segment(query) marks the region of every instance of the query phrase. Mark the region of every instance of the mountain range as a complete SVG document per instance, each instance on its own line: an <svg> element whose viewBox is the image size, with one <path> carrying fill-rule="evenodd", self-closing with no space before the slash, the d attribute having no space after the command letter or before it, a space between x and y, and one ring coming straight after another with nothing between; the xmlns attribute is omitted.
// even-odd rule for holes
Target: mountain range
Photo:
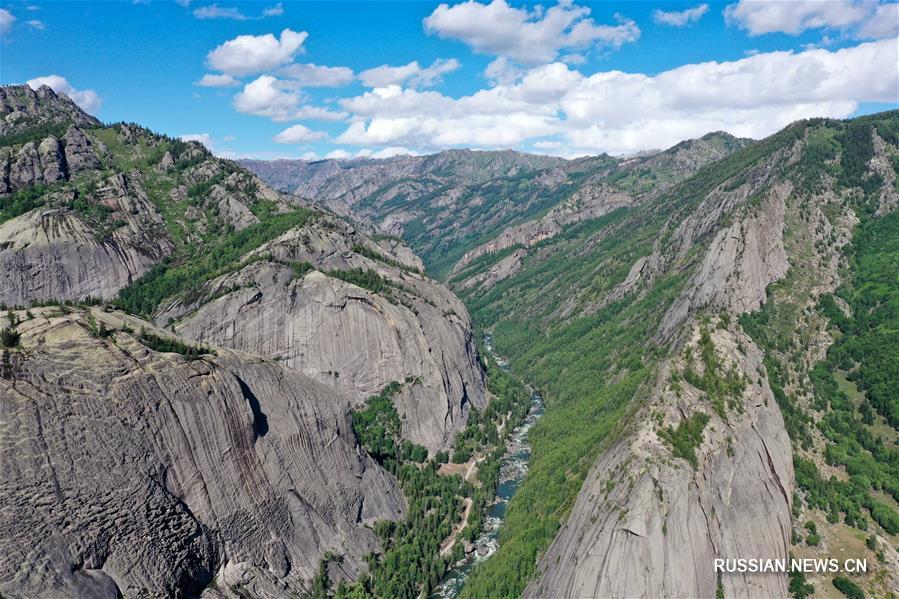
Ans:
<svg viewBox="0 0 899 599"><path fill-rule="evenodd" d="M4 596L427 597L449 568L471 550L496 494L506 441L528 412L531 390L539 389L547 411L530 432L529 472L506 510L497 553L472 570L462 597L805 597L841 591L883 596L899 591L899 185L899 111L845 120L798 121L764 140L748 140L717 131L661 151L629 157L595 156L570 160L505 151L450 150L427 156L317 161L230 161L216 157L200 144L162 136L134 123L102 123L47 87L0 87L0 291L5 322L0 340L0 592ZM865 557L870 568L865 575L715 573L714 558ZM511 369L505 371L480 341L486 332Z"/></svg>

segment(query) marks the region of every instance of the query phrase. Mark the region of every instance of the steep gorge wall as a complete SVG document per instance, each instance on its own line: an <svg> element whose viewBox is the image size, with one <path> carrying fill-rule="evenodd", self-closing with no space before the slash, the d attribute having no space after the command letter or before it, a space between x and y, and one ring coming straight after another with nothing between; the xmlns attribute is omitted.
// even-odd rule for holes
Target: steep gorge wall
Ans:
<svg viewBox="0 0 899 599"><path fill-rule="evenodd" d="M406 506L395 481L356 445L349 415L349 401L332 390L269 361L218 348L215 355L188 362L178 355L153 352L123 330L103 339L92 335L87 314L41 307L30 320L20 312L21 345L0 373L0 566L0 592L7 597L68 596L111 597L145 595L182 596L196 594L215 577L226 586L240 586L255 596L276 597L302 591L327 550L346 555L342 568L350 576L360 573L363 555L377 548L376 536L366 527L377 520L400 518ZM127 326L169 335L129 316L93 309L92 317L112 331Z"/></svg>

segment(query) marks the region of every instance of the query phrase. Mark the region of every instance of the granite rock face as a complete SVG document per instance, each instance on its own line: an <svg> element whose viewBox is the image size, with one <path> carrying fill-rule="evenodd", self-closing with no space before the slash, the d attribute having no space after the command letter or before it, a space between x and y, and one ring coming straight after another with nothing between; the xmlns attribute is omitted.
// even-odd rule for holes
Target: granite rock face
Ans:
<svg viewBox="0 0 899 599"><path fill-rule="evenodd" d="M138 181L125 175L117 174L107 178L97 190L94 202L109 211L109 229L101 235L92 221L85 215L69 208L45 206L0 224L0 301L10 306L55 300L79 300L90 296L108 299L172 251L173 246L165 230L161 216L147 197ZM66 204L71 199L63 197L59 204Z"/></svg>
<svg viewBox="0 0 899 599"><path fill-rule="evenodd" d="M646 403L634 419L638 424L601 455L590 471L569 517L538 564L538 576L526 589L525 597L636 597L715 598L719 583L713 569L714 558L761 557L786 557L790 547L792 494L794 485L791 445L777 404L764 375L761 352L744 333L722 328L710 336L723 365L746 375L750 381L738 398L738 408L727 406L727 418L722 420L701 392L682 381L679 393L670 384L669 374L685 367L683 356L664 363ZM787 574L724 574L719 579L725 598L787 597ZM709 416L700 445L695 450L697 467L671 453L671 446L660 434L665 427L676 426L699 411ZM699 327L694 323L686 345L698 356Z"/></svg>
<svg viewBox="0 0 899 599"><path fill-rule="evenodd" d="M467 312L461 302L441 285L411 270L403 255L392 254L389 247L372 242L343 221L324 215L312 223L290 232L258 249L245 268L209 282L202 290L202 297L186 304L175 300L156 315L158 324L172 324L180 334L195 340L272 357L303 374L344 391L359 402L378 392L391 381L408 382L393 400L403 420L403 436L434 451L450 446L455 432L464 427L469 409L486 405L485 383ZM378 292L341 280L337 274L354 269L371 270L387 281L387 289ZM297 276L292 265L310 264L315 270Z"/></svg>
<svg viewBox="0 0 899 599"><path fill-rule="evenodd" d="M699 268L686 289L665 314L660 332L662 336L668 335L693 312L704 307L726 309L737 314L758 309L765 301L767 286L785 276L790 266L784 246L784 220L785 200L793 190L789 182L774 186L763 202L757 214L737 221L717 232Z"/></svg>
<svg viewBox="0 0 899 599"><path fill-rule="evenodd" d="M214 579L222 589L237 584L255 597L279 597L303 592L327 550L346 555L342 567L347 575L357 575L363 567L362 556L378 548L374 534L364 526L379 519L400 517L406 507L394 480L357 446L352 430L347 397L272 362L223 349L194 361L148 349L122 326L170 335L132 317L97 310L63 313L56 308L41 308L17 326L23 338L0 374L0 563L0 592L7 597L42 597L195 596ZM104 338L91 333L98 323L118 332Z"/></svg>
<svg viewBox="0 0 899 599"><path fill-rule="evenodd" d="M0 137L43 126L58 124L67 124L71 123L84 128L99 126L100 122L95 118L87 114L64 94L55 92L49 87L44 85L35 90L26 85L0 86Z"/></svg>

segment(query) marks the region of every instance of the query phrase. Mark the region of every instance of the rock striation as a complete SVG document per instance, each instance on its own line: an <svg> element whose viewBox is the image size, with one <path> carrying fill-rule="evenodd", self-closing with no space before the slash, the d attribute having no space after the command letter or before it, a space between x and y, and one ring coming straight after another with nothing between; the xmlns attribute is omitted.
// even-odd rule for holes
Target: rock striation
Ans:
<svg viewBox="0 0 899 599"><path fill-rule="evenodd" d="M355 576L364 568L362 557L379 546L367 526L378 520L399 518L406 507L395 481L359 448L352 432L348 398L274 362L223 349L195 361L146 348L133 331L145 329L163 337L172 335L131 317L94 308L91 312L35 308L32 319L20 312L21 345L6 362L0 381L0 546L0 591L6 597L44 597L195 596L214 580L217 585L203 596L234 588L258 597L279 597L304 592L326 550L344 554L343 575ZM98 324L116 333L97 336Z"/></svg>
<svg viewBox="0 0 899 599"><path fill-rule="evenodd" d="M342 390L359 402L377 393L391 381L409 382L393 399L403 420L403 436L434 451L449 447L456 432L464 427L470 408L484 408L487 400L484 376L479 361L468 314L461 302L444 287L411 269L404 255L393 254L390 247L372 242L344 221L324 215L308 225L291 231L256 250L241 269L210 281L193 301L176 300L158 312L156 323L174 326L175 330L191 339L272 357L316 380ZM341 279L340 274L356 269L374 272L385 281L385 288L376 291ZM308 264L312 270L298 275L294 267Z"/></svg>
<svg viewBox="0 0 899 599"><path fill-rule="evenodd" d="M67 207L73 198L64 192L57 194L60 206L56 208L52 199L44 206L0 224L0 301L8 305L20 305L57 300L76 300L92 297L110 299L121 289L173 251L174 247L165 230L162 217L149 199L138 181L126 175L116 174L108 177L97 190L94 202L108 211L104 227L100 230L90 216Z"/></svg>
<svg viewBox="0 0 899 599"><path fill-rule="evenodd" d="M671 374L685 367L683 355L664 364L644 405L632 420L638 423L601 455L588 475L568 519L538 564L538 577L527 587L524 597L632 597L715 598L720 586L726 598L787 597L787 574L724 574L718 579L712 566L715 558L759 557L786 557L790 547L793 482L792 452L781 414L763 372L761 352L744 333L729 329L717 329L710 338L725 367L749 374L750 381L723 419L710 405L703 392L683 382L680 391L671 386ZM661 432L699 413L710 417L696 451L696 469L685 459L673 456ZM694 322L686 345L698 356L699 326Z"/></svg>

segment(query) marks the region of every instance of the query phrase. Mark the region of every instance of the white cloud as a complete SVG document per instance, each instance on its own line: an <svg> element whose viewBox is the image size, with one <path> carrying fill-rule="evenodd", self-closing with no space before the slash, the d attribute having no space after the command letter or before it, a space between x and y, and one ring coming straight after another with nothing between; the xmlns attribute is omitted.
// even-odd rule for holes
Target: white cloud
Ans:
<svg viewBox="0 0 899 599"><path fill-rule="evenodd" d="M677 27L681 27L698 21L709 9L709 4L702 4L682 11L664 11L657 9L653 12L653 20L657 23Z"/></svg>
<svg viewBox="0 0 899 599"><path fill-rule="evenodd" d="M799 53L785 52L760 53L736 61L689 64L654 75L608 71L585 76L561 61L531 69L513 79L456 99L432 90L404 89L397 85L376 88L339 103L351 116L349 125L335 141L366 148L403 147L429 150L465 146L489 148L517 147L528 143L564 156L604 152L624 154L666 146L716 130L725 130L736 135L761 138L797 119L819 116L841 118L853 115L861 102L897 103L899 47L895 38L837 50L817 49Z"/></svg>
<svg viewBox="0 0 899 599"><path fill-rule="evenodd" d="M218 70L230 75L237 76L263 72L290 63L298 53L303 53L302 45L308 36L308 32L296 32L285 28L281 33L279 41L272 33L258 36L241 35L220 45L207 55L206 63L211 69Z"/></svg>
<svg viewBox="0 0 899 599"><path fill-rule="evenodd" d="M235 108L241 112L271 118L277 121L289 120L297 108L300 102L299 94L285 90L280 81L271 75L263 75L245 85L242 91L237 94L234 99Z"/></svg>
<svg viewBox="0 0 899 599"><path fill-rule="evenodd" d="M323 107L304 105L296 110L292 117L293 119L302 120L338 121L345 120L349 115L344 112L337 112Z"/></svg>
<svg viewBox="0 0 899 599"><path fill-rule="evenodd" d="M599 45L616 48L639 38L640 30L633 21L617 15L618 25L598 25L588 17L591 9L575 5L572 0L562 0L556 5L544 11L539 5L532 10L513 8L504 0L494 0L489 4L469 0L455 5L440 4L424 21L425 30L442 38L457 39L469 45L475 52L509 58L527 64L545 63L553 60L564 49L584 49Z"/></svg>
<svg viewBox="0 0 899 599"><path fill-rule="evenodd" d="M222 7L216 4L206 6L197 8L193 11L193 15L199 19L218 19L245 20L249 18L244 15L235 7Z"/></svg>
<svg viewBox="0 0 899 599"><path fill-rule="evenodd" d="M26 82L31 88L36 90L42 85L46 85L51 88L57 93L63 93L79 106L85 111L92 114L98 110L102 104L102 98L93 90L79 90L75 88L64 78L58 75L53 74L46 76L31 79Z"/></svg>
<svg viewBox="0 0 899 599"><path fill-rule="evenodd" d="M208 133L194 133L192 134L188 134L180 135L178 138L185 142L190 141L194 141L202 143L207 149L211 149L213 143L212 136Z"/></svg>
<svg viewBox="0 0 899 599"><path fill-rule="evenodd" d="M313 151L307 151L300 156L301 159L307 161L311 162L313 161L317 161L321 159L319 155Z"/></svg>
<svg viewBox="0 0 899 599"><path fill-rule="evenodd" d="M224 74L206 74L194 84L203 87L233 87L238 85L241 83L232 76Z"/></svg>
<svg viewBox="0 0 899 599"><path fill-rule="evenodd" d="M345 67L338 67L322 66L310 63L308 64L292 64L281 69L280 73L296 82L299 87L341 87L352 82L355 76L351 68Z"/></svg>
<svg viewBox="0 0 899 599"><path fill-rule="evenodd" d="M368 87L384 87L390 85L397 85L405 83L412 87L430 87L439 83L444 75L456 70L461 66L457 59L436 59L430 67L422 68L416 60L402 66L395 66L383 65L363 71L358 75L363 84Z"/></svg>
<svg viewBox="0 0 899 599"><path fill-rule="evenodd" d="M370 157L378 159L390 158L396 156L405 155L412 156L416 155L416 153L404 147L394 146L383 148L383 149L377 152L373 152Z"/></svg>
<svg viewBox="0 0 899 599"><path fill-rule="evenodd" d="M878 6L874 13L868 21L862 25L862 26L856 35L862 39L880 39L899 36L899 3L889 3Z"/></svg>
<svg viewBox="0 0 899 599"><path fill-rule="evenodd" d="M265 8L262 13L262 17L270 17L281 16L284 12L282 3L278 2L276 5L269 7Z"/></svg>
<svg viewBox="0 0 899 599"><path fill-rule="evenodd" d="M302 99L299 93L292 89L290 85L270 75L263 75L245 85L242 91L234 96L234 106L240 112L267 117L277 122L299 119L340 120L346 117L346 113L338 113L322 107L300 105Z"/></svg>
<svg viewBox="0 0 899 599"><path fill-rule="evenodd" d="M753 36L778 32L797 35L808 29L825 28L843 29L857 24L869 17L876 3L869 0L800 0L782 1L760 0L741 0L736 4L727 6L724 13L727 24L739 26Z"/></svg>
<svg viewBox="0 0 899 599"><path fill-rule="evenodd" d="M5 9L0 8L0 33L7 33L12 29L12 24L16 21L16 17L12 13Z"/></svg>
<svg viewBox="0 0 899 599"><path fill-rule="evenodd" d="M352 156L348 151L342 149L337 149L332 151L325 155L325 159L339 159L337 160L348 159Z"/></svg>
<svg viewBox="0 0 899 599"><path fill-rule="evenodd" d="M504 57L499 57L490 62L486 68L484 74L487 79L494 85L503 84L511 84L521 76L522 72L520 68Z"/></svg>
<svg viewBox="0 0 899 599"><path fill-rule="evenodd" d="M325 132L312 130L299 123L286 129L275 136L273 140L278 143L286 144L303 143L325 139L329 136Z"/></svg>
<svg viewBox="0 0 899 599"><path fill-rule="evenodd" d="M45 25L42 21L35 19L26 21L26 24L35 29L40 30L45 30Z"/></svg>

